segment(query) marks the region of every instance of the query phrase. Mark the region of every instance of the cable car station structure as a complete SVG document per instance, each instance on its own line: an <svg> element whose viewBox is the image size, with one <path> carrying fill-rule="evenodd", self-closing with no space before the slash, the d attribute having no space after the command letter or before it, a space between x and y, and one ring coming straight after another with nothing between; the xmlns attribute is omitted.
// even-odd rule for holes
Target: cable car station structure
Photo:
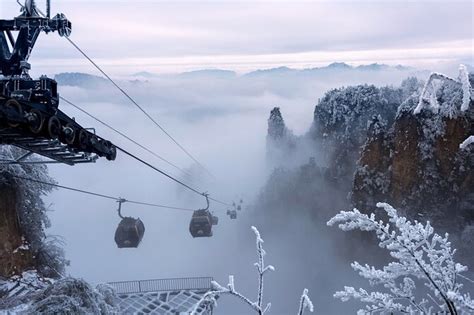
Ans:
<svg viewBox="0 0 474 315"><path fill-rule="evenodd" d="M93 162L99 157L105 157L109 160L114 160L116 156L116 148L111 142L96 135L93 129L86 129L65 113L59 109L59 95L56 80L43 76L36 80L31 78L29 74L31 67L28 60L37 40L41 33L57 32L61 37L68 37L72 29L71 23L62 13L50 18L50 6L48 1L46 16L42 16L32 0L28 0L22 8L22 14L11 20L0 20L0 68L3 78L0 79L0 143L13 145L21 148L29 152L41 155L53 161L70 165ZM12 32L18 32L16 39Z"/></svg>

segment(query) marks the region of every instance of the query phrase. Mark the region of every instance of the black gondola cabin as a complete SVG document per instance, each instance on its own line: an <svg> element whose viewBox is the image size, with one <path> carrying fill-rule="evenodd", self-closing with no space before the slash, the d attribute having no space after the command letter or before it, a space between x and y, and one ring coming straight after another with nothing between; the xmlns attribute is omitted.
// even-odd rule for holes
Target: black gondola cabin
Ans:
<svg viewBox="0 0 474 315"><path fill-rule="evenodd" d="M212 225L217 225L217 217L215 217L206 209L199 210L193 211L193 215L190 223L189 230L193 237L211 237L213 234L212 229Z"/></svg>
<svg viewBox="0 0 474 315"><path fill-rule="evenodd" d="M141 241L144 235L145 229L143 222L138 218L136 219L132 217L124 217L119 224L116 230L115 235L115 241L119 249L120 248L137 248Z"/></svg>

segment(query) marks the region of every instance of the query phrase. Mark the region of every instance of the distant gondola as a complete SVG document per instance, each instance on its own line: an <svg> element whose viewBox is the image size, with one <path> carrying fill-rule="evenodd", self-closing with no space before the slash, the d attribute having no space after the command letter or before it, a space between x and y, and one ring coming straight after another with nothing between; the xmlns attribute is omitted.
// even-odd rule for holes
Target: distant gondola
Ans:
<svg viewBox="0 0 474 315"><path fill-rule="evenodd" d="M234 208L233 210L227 210L227 215L229 215L230 219L236 219L237 217L237 212Z"/></svg>
<svg viewBox="0 0 474 315"><path fill-rule="evenodd" d="M118 248L137 248L139 245L144 235L145 229L143 222L139 218L127 217L123 217L121 214L121 204L127 201L123 199L119 199L119 205L118 212L121 219L122 219L117 228L115 234L115 238L114 238Z"/></svg>

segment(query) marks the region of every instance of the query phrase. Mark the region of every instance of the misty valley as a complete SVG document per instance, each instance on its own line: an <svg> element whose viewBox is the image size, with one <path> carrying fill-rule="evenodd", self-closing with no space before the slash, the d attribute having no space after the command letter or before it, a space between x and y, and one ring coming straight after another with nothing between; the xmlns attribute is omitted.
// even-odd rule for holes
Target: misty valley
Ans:
<svg viewBox="0 0 474 315"><path fill-rule="evenodd" d="M393 2L384 4L329 2L209 3L149 1L107 3L39 1L27 0L0 4L0 282L0 314L227 314L231 315L264 314L474 314L474 65L471 48L465 48L464 18L448 20L453 24L438 31L439 41L421 24L425 11L436 17L443 9L465 13L466 4ZM113 16L94 41L89 28L98 23L98 16ZM331 34L309 32L324 23L334 26ZM53 37L72 51L54 49ZM375 24L388 20L386 29L376 31ZM350 30L358 25L367 38ZM64 15L70 5L73 23ZM402 29L399 12L406 16ZM321 22L311 15L317 9ZM339 18L327 22L325 15ZM423 28L423 37L413 30Z"/></svg>

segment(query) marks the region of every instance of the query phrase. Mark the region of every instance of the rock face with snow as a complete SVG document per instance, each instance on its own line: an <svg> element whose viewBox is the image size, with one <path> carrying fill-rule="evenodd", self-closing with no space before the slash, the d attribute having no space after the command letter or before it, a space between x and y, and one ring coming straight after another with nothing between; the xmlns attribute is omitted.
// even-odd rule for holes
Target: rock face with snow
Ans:
<svg viewBox="0 0 474 315"><path fill-rule="evenodd" d="M334 177L340 179L341 183L351 182L361 148L365 141L370 123L374 117L378 117L380 124L391 124L394 120L398 106L406 96L419 87L419 83L414 77L405 81L400 88L385 87L379 88L372 85L362 85L335 89L328 92L315 107L313 124L310 131L310 137L318 143L321 151L325 153L328 166Z"/></svg>
<svg viewBox="0 0 474 315"><path fill-rule="evenodd" d="M64 251L58 244L58 239L54 237L48 237L44 229L50 226L42 196L51 191L51 186L43 183L50 183L55 181L49 177L46 165L32 164L5 164L0 167L0 313L15 314L117 314L119 310L113 290L107 287L93 288L83 280L70 278L63 278L64 269L68 262L64 257ZM14 160L26 153L20 149L9 146L0 146L0 154L8 160ZM35 179L30 181L24 178Z"/></svg>
<svg viewBox="0 0 474 315"><path fill-rule="evenodd" d="M369 131L376 136L382 135L387 125L394 121L398 107L403 98L422 87L416 79L412 78L406 80L400 88L384 87L380 88L370 85L362 85L331 90L317 104L314 113L314 121L309 132L301 136L294 136L285 124L279 108L275 108L271 111L268 123L267 146L267 154L270 158L270 166L275 168L261 192L258 203L259 209L272 209L272 213L278 212L285 213L286 209L297 209L311 213L314 218L328 217L335 210L349 206L346 197L352 187L353 176L360 151ZM384 143L378 143L379 150L384 150ZM279 163L274 163L277 158Z"/></svg>
<svg viewBox="0 0 474 315"><path fill-rule="evenodd" d="M43 195L51 191L52 187L41 182L55 182L49 177L46 165L34 164L5 164L0 166L0 219L0 276L6 278L21 274L25 271L34 269L44 276L53 278L58 277L68 262L64 258L64 252L57 244L57 239L48 237L44 230L49 227L50 223L46 213L47 209L42 199ZM0 154L9 160L14 160L26 153L23 150L9 146L0 146ZM32 178L40 182L28 181L23 178ZM29 157L30 161L35 161L35 157Z"/></svg>
<svg viewBox="0 0 474 315"><path fill-rule="evenodd" d="M0 276L5 277L9 277L26 269L34 267L34 263L33 254L29 248L30 247L25 246L25 241L22 235L18 221L16 212L17 208L18 200L17 192L15 188L4 184L0 186L0 245Z"/></svg>
<svg viewBox="0 0 474 315"><path fill-rule="evenodd" d="M474 149L467 147L460 149L460 144L474 133L474 109L472 98L466 106L465 82L461 84L451 79L446 80L441 77L427 98L426 89L414 94L401 104L391 128L383 127L378 134L369 134L360 156L354 178L352 197L353 204L362 209L373 210L377 201L386 201L404 210L409 217L426 217L436 224L452 229L462 228L466 222L474 222ZM474 76L470 75L470 83L474 84Z"/></svg>
<svg viewBox="0 0 474 315"><path fill-rule="evenodd" d="M442 229L460 232L474 222L474 147L471 143L474 132L473 77L461 66L459 78L453 79L441 74L432 74L424 84L415 78L408 78L398 87L378 87L366 85L339 88L327 92L315 107L313 125L306 135L288 137L289 132L278 109L273 110L270 117L267 141L274 145L273 150L279 150L282 161L262 191L262 205L271 203L271 207L291 208L301 200L309 201L303 206L311 211L317 199L324 195L318 193L322 185L330 185L333 189L333 199L344 198L349 194L351 203L360 209L374 210L377 202L389 202L410 218L429 220ZM316 164L325 170L323 176L301 169L312 166L305 161L316 155ZM291 165L295 155L303 155L305 160L297 165ZM309 148L305 151L300 148L305 145Z"/></svg>

